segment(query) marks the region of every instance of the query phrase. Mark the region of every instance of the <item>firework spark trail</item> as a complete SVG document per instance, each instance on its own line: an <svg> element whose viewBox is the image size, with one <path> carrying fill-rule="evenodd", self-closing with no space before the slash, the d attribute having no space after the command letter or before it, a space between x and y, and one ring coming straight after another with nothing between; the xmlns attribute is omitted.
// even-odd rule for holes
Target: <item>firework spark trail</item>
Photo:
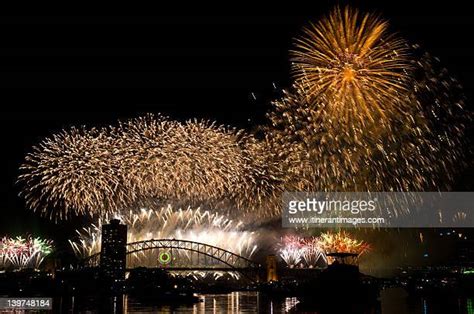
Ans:
<svg viewBox="0 0 474 314"><path fill-rule="evenodd" d="M323 251L320 246L318 237L305 238L291 235L288 235L283 237L278 251L280 256L287 266L292 268L300 266L302 267L313 268L319 266L321 262L326 263L326 258Z"/></svg>
<svg viewBox="0 0 474 314"><path fill-rule="evenodd" d="M290 268L296 267L301 261L302 250L299 249L294 247L287 247L289 248L284 248L280 250L280 256Z"/></svg>
<svg viewBox="0 0 474 314"><path fill-rule="evenodd" d="M127 214L118 214L110 216L119 219L128 225L127 243L156 239L172 239L193 241L216 246L247 258L251 258L257 249L256 241L257 233L243 230L243 224L229 219L225 216L217 213L188 208L184 210L176 210L169 206L157 210L149 209L142 209L140 213L135 213L131 211ZM77 231L78 238L73 241L69 241L77 257L84 258L100 252L101 236L101 228L103 221L108 221L110 217L107 215L95 224ZM157 262L158 250L149 250L135 253L129 261L129 265L156 266ZM178 251L177 262L184 263L189 259L185 251Z"/></svg>
<svg viewBox="0 0 474 314"><path fill-rule="evenodd" d="M323 251L319 242L319 238L315 237L311 237L303 239L303 245L304 249L303 252L302 257L307 267L312 268L316 267L320 263L320 259L325 264L327 264L327 259Z"/></svg>
<svg viewBox="0 0 474 314"><path fill-rule="evenodd" d="M19 179L23 184L24 189L22 193L29 207L47 212L48 208L57 208L59 212L50 212L51 217L57 214L62 218L70 211L84 215L93 210L100 210L104 208L118 208L120 204L129 202L129 191L126 184L128 173L122 167L122 160L126 159L122 151L113 149L118 141L104 130L94 129L89 130L72 128L69 132L64 131L44 140L39 146L33 148L33 152L27 155L25 163L21 167L22 174Z"/></svg>
<svg viewBox="0 0 474 314"><path fill-rule="evenodd" d="M19 236L15 238L3 237L0 241L0 268L11 268L16 269L33 268L38 269L44 258L53 251L52 241L39 238L35 238L28 236L24 238Z"/></svg>
<svg viewBox="0 0 474 314"><path fill-rule="evenodd" d="M160 116L151 115L100 129L74 129L57 134L45 140L29 154L21 168L22 173L19 178L24 187L22 193L29 207L55 217L63 218L72 213L83 215L98 215L148 205L148 201L180 202L187 205L204 203L216 205L226 203L228 208L250 209L273 193L273 183L277 178L270 169L268 155L262 154L263 150L259 142L242 132L203 121L191 121L179 123Z"/></svg>
<svg viewBox="0 0 474 314"><path fill-rule="evenodd" d="M399 107L405 103L397 101L407 88L407 78L406 71L410 71L409 54L408 47L405 41L388 33L388 23L375 14L360 14L357 10L347 7L343 9L337 7L326 17L321 19L316 23L304 29L304 36L296 38L296 49L292 52L293 69L297 81L308 86L308 95L324 99L316 112L317 116L329 115L335 118L332 122L348 127L355 122L362 126L371 123L384 124L386 119L390 119L386 112L401 112L405 108Z"/></svg>
<svg viewBox="0 0 474 314"><path fill-rule="evenodd" d="M134 147L133 156L140 156L141 166L134 163L133 168L139 171L136 185L143 184L137 189L148 197L168 200L173 199L180 201L186 200L191 201L195 200L207 202L211 201L233 200L240 209L245 209L261 202L273 193L274 184L279 178L273 173L276 168L262 145L252 137L234 129L230 129L207 122L189 121L184 124L157 119L149 116L131 120L120 125L119 129L125 148ZM169 136L169 140L163 142L163 134Z"/></svg>
<svg viewBox="0 0 474 314"><path fill-rule="evenodd" d="M217 209L224 208L230 213L251 219L272 217L280 213L281 191L354 191L361 192L450 190L455 173L466 164L466 129L472 122L472 114L466 110L462 90L458 83L441 68L436 60L388 31L388 23L375 14L360 14L357 10L336 8L329 15L305 30L303 35L297 38L292 57L295 85L275 102L268 114L269 124L261 127L264 137L263 142L243 132L202 121L175 122L161 116L149 116L131 120L101 129L73 129L61 132L45 140L26 157L19 179L23 186L22 194L29 207L56 218L64 218L71 214L100 215L152 206L156 203Z"/></svg>
<svg viewBox="0 0 474 314"><path fill-rule="evenodd" d="M270 125L265 128L268 146L280 162L284 190L331 191L412 191L449 190L456 171L464 166L466 141L466 129L473 117L465 108L462 90L457 82L439 67L435 59L387 33L387 23L372 15L361 16L356 10L336 8L329 16L305 31L305 35L297 40L297 46L293 53L296 82L292 90L284 92L283 97L273 102L273 108L268 114ZM352 75L345 78L348 67Z"/></svg>
<svg viewBox="0 0 474 314"><path fill-rule="evenodd" d="M278 250L279 254L282 259L290 268L301 267L314 268L318 266L323 266L332 263L334 259L326 254L335 253L348 253L357 254L357 258L371 250L369 244L361 240L358 240L343 231L335 233L329 232L323 233L318 237L301 237L293 235L288 235L282 238L280 246Z"/></svg>
<svg viewBox="0 0 474 314"><path fill-rule="evenodd" d="M333 253L348 253L357 254L358 257L366 253L370 250L370 245L362 240L358 240L353 237L345 231L334 233L330 232L322 233L319 238L319 242L321 247L326 254Z"/></svg>

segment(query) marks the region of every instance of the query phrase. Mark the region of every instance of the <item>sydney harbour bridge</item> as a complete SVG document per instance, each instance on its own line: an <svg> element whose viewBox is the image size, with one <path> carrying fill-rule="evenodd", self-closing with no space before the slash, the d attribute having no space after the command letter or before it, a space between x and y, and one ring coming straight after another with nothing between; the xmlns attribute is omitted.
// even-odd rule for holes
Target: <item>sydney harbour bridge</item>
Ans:
<svg viewBox="0 0 474 314"><path fill-rule="evenodd" d="M110 224L102 226L102 236L101 251L82 260L80 265L84 267L100 267L103 274L114 281L123 279L126 272L138 267L156 267L164 269L170 272L188 272L192 271L209 272L237 272L243 277L257 282L263 270L262 265L243 256L218 247L193 241L178 239L150 239L137 242L127 243L127 226L122 224L117 220L112 220Z"/></svg>
<svg viewBox="0 0 474 314"><path fill-rule="evenodd" d="M146 251L159 251L154 257L157 261L157 265L167 269L177 271L182 270L225 271L234 270L238 271L253 270L259 269L261 265L247 258L215 246L197 242L185 240L171 239L152 239L148 240L130 243L126 243L127 267L140 266L129 256ZM81 261L88 266L99 266L101 253L97 253ZM175 256L186 256L186 259L180 258L175 258Z"/></svg>

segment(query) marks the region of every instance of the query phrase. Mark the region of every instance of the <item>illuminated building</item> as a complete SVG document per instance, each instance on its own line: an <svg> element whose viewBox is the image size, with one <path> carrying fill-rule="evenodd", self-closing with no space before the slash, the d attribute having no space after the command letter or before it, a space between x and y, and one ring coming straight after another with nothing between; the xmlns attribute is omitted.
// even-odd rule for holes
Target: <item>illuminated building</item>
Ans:
<svg viewBox="0 0 474 314"><path fill-rule="evenodd" d="M100 263L101 279L104 285L104 288L111 292L121 292L123 288L125 279L126 261L127 228L127 226L122 224L116 219L112 219L109 224L103 225L102 230L101 256Z"/></svg>

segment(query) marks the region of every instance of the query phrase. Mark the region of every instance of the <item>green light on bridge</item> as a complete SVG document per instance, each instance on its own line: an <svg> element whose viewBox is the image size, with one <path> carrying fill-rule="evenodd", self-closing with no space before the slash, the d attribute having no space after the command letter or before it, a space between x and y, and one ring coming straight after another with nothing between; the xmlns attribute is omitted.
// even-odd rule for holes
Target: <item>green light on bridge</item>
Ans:
<svg viewBox="0 0 474 314"><path fill-rule="evenodd" d="M161 252L159 255L158 259L161 264L163 265L167 265L171 262L172 258L170 253L168 252Z"/></svg>

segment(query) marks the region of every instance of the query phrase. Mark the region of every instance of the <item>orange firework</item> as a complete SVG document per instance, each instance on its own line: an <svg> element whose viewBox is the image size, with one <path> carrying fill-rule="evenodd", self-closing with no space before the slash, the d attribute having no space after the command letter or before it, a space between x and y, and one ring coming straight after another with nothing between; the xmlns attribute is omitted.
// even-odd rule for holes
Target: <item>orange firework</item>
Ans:
<svg viewBox="0 0 474 314"><path fill-rule="evenodd" d="M433 57L389 33L387 22L373 14L361 14L357 10L336 8L325 18L305 29L304 35L296 40L296 49L292 53L293 68L296 82L281 98L274 101L272 109L267 114L270 125L264 129L269 147L268 151L273 151L281 170L284 189L292 191L415 191L450 190L455 173L465 165L467 141L466 130L472 122L472 113L466 110L462 88Z"/></svg>
<svg viewBox="0 0 474 314"><path fill-rule="evenodd" d="M386 123L389 117L386 112L402 112L404 103L397 101L407 89L407 76L405 72L410 70L410 64L408 56L408 46L405 41L393 35L388 32L388 23L375 14L360 14L358 10L347 7L343 9L336 7L328 16L304 29L304 35L296 39L296 49L292 52L293 72L297 82L308 86L308 93L319 98L323 105L318 108L320 115L329 115L336 118L339 123L345 124L348 128L355 123L364 125L368 122Z"/></svg>
<svg viewBox="0 0 474 314"><path fill-rule="evenodd" d="M321 234L319 240L320 240L319 244L322 247L326 254L335 253L349 253L356 254L360 256L364 254L370 250L370 245L362 240L358 240L354 238L349 234L343 231L337 233L333 233L329 232Z"/></svg>

